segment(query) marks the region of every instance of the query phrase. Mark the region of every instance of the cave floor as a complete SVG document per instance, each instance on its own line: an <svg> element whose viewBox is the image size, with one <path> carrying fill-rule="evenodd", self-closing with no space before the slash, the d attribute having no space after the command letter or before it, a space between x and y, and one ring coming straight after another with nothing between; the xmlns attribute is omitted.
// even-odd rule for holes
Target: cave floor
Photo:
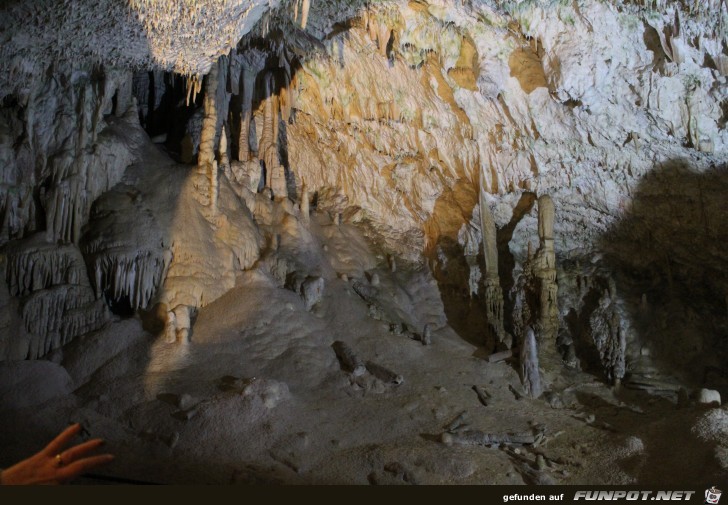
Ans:
<svg viewBox="0 0 728 505"><path fill-rule="evenodd" d="M327 215L315 213L305 247L284 229L279 248L239 276L235 289L199 310L189 343L170 344L144 330L140 318L119 318L101 330L73 342L49 357L67 371L74 385L39 404L0 410L0 452L11 462L41 448L66 422L81 421L90 437L104 437L117 460L87 481L108 477L157 483L454 484L635 484L645 485L708 484L721 473L717 446L705 440L697 426L726 426L727 410L678 405L667 399L625 389L616 392L596 376L577 371L550 372L552 392L536 400L523 398L515 361L487 362L488 350L464 341L446 322L438 287L426 268L400 267L394 272L353 224L335 225ZM308 312L301 297L273 275L271 265L304 257L326 281L322 299ZM492 434L543 433L536 444L490 446L445 444L440 439L447 426L464 411L464 429ZM344 369L332 347L334 341L344 341L363 362L373 362L402 376L402 384L382 380L367 372L356 376ZM437 321L429 346L390 329L397 318L413 327L423 321ZM25 362L26 379L44 385L32 368L40 362ZM489 396L483 405L472 386L482 386ZM371 296L366 302L353 287Z"/></svg>

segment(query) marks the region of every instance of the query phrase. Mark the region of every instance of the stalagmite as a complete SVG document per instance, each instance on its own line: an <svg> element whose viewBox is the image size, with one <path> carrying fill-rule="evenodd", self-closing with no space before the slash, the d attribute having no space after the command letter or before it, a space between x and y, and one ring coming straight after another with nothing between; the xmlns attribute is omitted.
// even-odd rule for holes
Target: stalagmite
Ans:
<svg viewBox="0 0 728 505"><path fill-rule="evenodd" d="M288 196L287 189L287 182L285 176L285 169L280 163L278 151L279 118L280 110L280 103L278 97L275 93L275 77L272 72L268 72L265 77L265 93L263 109L263 127L259 147L259 157L264 161L266 174L265 187L271 190L275 199L284 199Z"/></svg>
<svg viewBox="0 0 728 505"><path fill-rule="evenodd" d="M556 263L554 247L554 223L555 213L553 201L547 194L538 198L538 227L540 246L534 259L533 268L534 275L539 282L539 291L540 309L538 321L540 349L543 363L549 369L556 367L560 361L556 346L556 338L558 331L558 286L556 282Z"/></svg>
<svg viewBox="0 0 728 505"><path fill-rule="evenodd" d="M209 182L209 202L211 207L215 210L217 203L217 164L214 151L218 117L217 114L218 62L212 65L208 78L205 92L204 103L204 116L200 140L200 144L198 158L198 169L203 173L207 174Z"/></svg>
<svg viewBox="0 0 728 505"><path fill-rule="evenodd" d="M431 345L432 341L432 328L430 324L429 323L424 325L423 331L421 337L421 341L423 345Z"/></svg>
<svg viewBox="0 0 728 505"><path fill-rule="evenodd" d="M310 223L310 207L308 187L302 179L300 209L301 217L304 223Z"/></svg>
<svg viewBox="0 0 728 505"><path fill-rule="evenodd" d="M487 319L491 331L498 341L507 347L511 345L510 339L505 332L503 324L503 295L499 280L496 226L486 200L484 182L481 174L481 183L479 199L481 229L485 262L485 298Z"/></svg>
<svg viewBox="0 0 728 505"><path fill-rule="evenodd" d="M308 277L302 284L300 288L300 294L307 311L311 311L313 307L321 301L325 285L325 280L321 277Z"/></svg>
<svg viewBox="0 0 728 505"><path fill-rule="evenodd" d="M213 160L209 166L208 170L209 188L209 206L215 213L217 209L218 196L219 192L218 171L218 164L216 160Z"/></svg>
<svg viewBox="0 0 728 505"><path fill-rule="evenodd" d="M164 334L165 336L165 342L170 344L175 343L177 339L176 334L176 319L175 315L173 311L169 311L166 315Z"/></svg>
<svg viewBox="0 0 728 505"><path fill-rule="evenodd" d="M259 157L263 160L266 170L266 175L265 188L271 188L272 169L274 164L277 164L277 159L274 160L272 147L275 141L273 128L274 122L273 100L271 96L273 91L274 79L272 73L268 73L265 78L265 90L263 114L263 125L261 138L259 144Z"/></svg>
<svg viewBox="0 0 728 505"><path fill-rule="evenodd" d="M247 162L250 158L250 146L249 141L251 117L250 107L246 109L244 105L241 112L240 129L238 144L238 160L242 162Z"/></svg>
<svg viewBox="0 0 728 505"><path fill-rule="evenodd" d="M173 309L176 330L175 335L177 343L188 343L189 339L191 326L190 307L183 305L179 305Z"/></svg>
<svg viewBox="0 0 728 505"><path fill-rule="evenodd" d="M616 302L616 284L610 280L609 290L605 290L596 307L589 318L589 326L592 339L599 352L601 360L607 379L616 384L624 377L626 369L625 357L626 347L626 329L623 325Z"/></svg>
<svg viewBox="0 0 728 505"><path fill-rule="evenodd" d="M524 389L531 398L538 398L543 392L539 368L538 348L533 328L529 326L526 330L526 334L521 347L520 356L521 378Z"/></svg>

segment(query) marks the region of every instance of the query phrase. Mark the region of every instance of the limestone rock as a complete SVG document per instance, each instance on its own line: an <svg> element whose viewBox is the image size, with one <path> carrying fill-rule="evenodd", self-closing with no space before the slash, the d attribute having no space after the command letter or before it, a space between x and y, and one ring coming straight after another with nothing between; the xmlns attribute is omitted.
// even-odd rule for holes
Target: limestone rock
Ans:
<svg viewBox="0 0 728 505"><path fill-rule="evenodd" d="M325 282L322 277L308 277L301 285L301 294L306 310L310 311L314 306L320 302L323 296Z"/></svg>

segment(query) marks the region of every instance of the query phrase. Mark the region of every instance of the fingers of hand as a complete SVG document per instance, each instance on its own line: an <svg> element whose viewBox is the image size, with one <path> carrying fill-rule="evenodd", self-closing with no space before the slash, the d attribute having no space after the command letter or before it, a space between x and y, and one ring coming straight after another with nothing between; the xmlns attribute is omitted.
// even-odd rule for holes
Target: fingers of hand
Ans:
<svg viewBox="0 0 728 505"><path fill-rule="evenodd" d="M85 456L104 444L103 439L93 439L73 447L61 453L61 457L63 465L67 465Z"/></svg>
<svg viewBox="0 0 728 505"><path fill-rule="evenodd" d="M47 445L44 451L47 455L55 456L55 454L60 453L63 448L67 445L70 440L80 432L82 427L77 423L68 427L51 442Z"/></svg>
<svg viewBox="0 0 728 505"><path fill-rule="evenodd" d="M74 478L98 466L109 462L113 460L114 456L110 454L101 455L80 459L60 468L57 473L58 479L61 481L66 481Z"/></svg>

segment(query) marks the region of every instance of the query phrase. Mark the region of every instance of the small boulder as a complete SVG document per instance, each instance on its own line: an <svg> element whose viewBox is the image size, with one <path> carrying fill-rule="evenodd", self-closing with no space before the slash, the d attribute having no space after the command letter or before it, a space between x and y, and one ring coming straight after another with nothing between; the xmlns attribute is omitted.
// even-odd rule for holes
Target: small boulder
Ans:
<svg viewBox="0 0 728 505"><path fill-rule="evenodd" d="M310 311L315 305L321 301L323 295L324 285L324 279L320 277L309 277L301 284L301 296L304 302L306 310Z"/></svg>
<svg viewBox="0 0 728 505"><path fill-rule="evenodd" d="M711 389L701 388L694 393L695 398L698 404L717 406L721 406L721 397L719 392Z"/></svg>

